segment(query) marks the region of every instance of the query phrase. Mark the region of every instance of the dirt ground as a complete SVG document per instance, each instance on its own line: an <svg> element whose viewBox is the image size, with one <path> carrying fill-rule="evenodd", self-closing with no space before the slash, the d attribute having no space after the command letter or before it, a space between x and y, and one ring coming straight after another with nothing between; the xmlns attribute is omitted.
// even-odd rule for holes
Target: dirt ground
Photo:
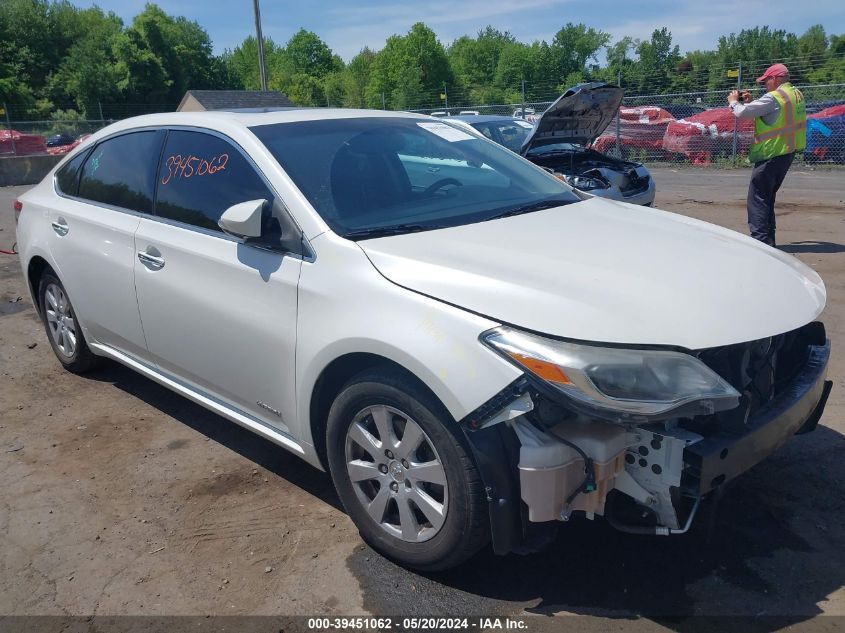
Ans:
<svg viewBox="0 0 845 633"><path fill-rule="evenodd" d="M799 437L729 487L708 542L704 520L688 535L668 538L619 535L601 522L566 525L552 548L539 555L496 557L486 550L458 570L424 577L401 569L366 548L335 497L329 477L286 452L116 364L82 378L60 370L26 292L16 257L0 257L0 615L355 614L500 614L581 615L580 628L607 630L619 628L689 630L688 615L788 616L803 624L819 614L845 615L845 421L845 172L793 170L788 176L778 204L778 242L821 274L829 291L825 319L835 351L829 372L835 384L822 424L815 433ZM743 231L748 171L656 169L657 206ZM27 188L0 188L0 248L9 248L15 237L11 202ZM760 620L767 631L781 627L780 621Z"/></svg>

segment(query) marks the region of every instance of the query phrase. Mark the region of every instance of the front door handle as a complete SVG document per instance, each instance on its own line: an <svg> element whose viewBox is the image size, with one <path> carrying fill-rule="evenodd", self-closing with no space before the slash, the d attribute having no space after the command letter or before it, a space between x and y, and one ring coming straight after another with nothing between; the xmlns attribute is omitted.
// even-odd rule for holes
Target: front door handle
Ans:
<svg viewBox="0 0 845 633"><path fill-rule="evenodd" d="M60 217L55 221L51 222L51 225L54 231L60 236L65 236L69 231L69 227L64 219Z"/></svg>
<svg viewBox="0 0 845 633"><path fill-rule="evenodd" d="M144 251L139 251L137 254L140 261L146 266L152 270L159 270L163 268L165 264L165 261L163 257L152 255Z"/></svg>

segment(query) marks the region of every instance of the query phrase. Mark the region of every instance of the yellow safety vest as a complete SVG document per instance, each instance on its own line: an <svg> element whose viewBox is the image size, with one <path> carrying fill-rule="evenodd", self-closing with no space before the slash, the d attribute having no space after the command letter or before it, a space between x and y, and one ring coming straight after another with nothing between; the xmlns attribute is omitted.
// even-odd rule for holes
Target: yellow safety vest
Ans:
<svg viewBox="0 0 845 633"><path fill-rule="evenodd" d="M766 124L761 116L755 119L754 142L749 153L749 161L756 162L767 160L782 155L804 150L806 146L806 118L804 98L800 91L795 88L789 83L784 83L769 94L775 98L779 105L778 117L772 125Z"/></svg>

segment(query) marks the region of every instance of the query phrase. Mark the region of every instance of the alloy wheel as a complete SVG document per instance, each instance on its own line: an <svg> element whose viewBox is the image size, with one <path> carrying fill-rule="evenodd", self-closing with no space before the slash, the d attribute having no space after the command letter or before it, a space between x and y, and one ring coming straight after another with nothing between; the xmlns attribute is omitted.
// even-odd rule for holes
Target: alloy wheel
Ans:
<svg viewBox="0 0 845 633"><path fill-rule="evenodd" d="M73 358L77 348L77 323L66 294L60 286L51 283L46 287L44 295L45 301L45 313L49 330L56 348L64 357Z"/></svg>
<svg viewBox="0 0 845 633"><path fill-rule="evenodd" d="M389 534L406 542L422 542L433 538L443 526L448 508L448 483L442 462L429 437L411 417L396 409L385 405L374 405L361 410L354 418L347 431L345 445L347 471L357 498L373 521Z"/></svg>

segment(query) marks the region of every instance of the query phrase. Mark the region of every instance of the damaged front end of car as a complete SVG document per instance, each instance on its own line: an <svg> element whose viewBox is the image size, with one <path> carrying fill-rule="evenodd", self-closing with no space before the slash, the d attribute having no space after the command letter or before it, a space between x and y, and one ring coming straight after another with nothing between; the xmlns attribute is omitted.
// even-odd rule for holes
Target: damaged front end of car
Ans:
<svg viewBox="0 0 845 633"><path fill-rule="evenodd" d="M487 490L494 550L498 553L529 551L537 528L582 517L590 520L602 515L615 528L631 533L667 535L688 531L704 497L766 458L796 433L812 432L822 415L831 386L826 376L831 347L822 322L813 322L792 331L760 340L695 351L596 345L550 339L503 326L482 334L482 342L525 372L520 378L461 421Z"/></svg>
<svg viewBox="0 0 845 633"><path fill-rule="evenodd" d="M597 196L643 205L651 205L655 197L655 185L647 169L641 164L605 155L589 147L605 130L618 113L624 94L622 88L598 82L577 84L565 92L547 109L523 143L520 153L530 161L550 171L573 187Z"/></svg>

